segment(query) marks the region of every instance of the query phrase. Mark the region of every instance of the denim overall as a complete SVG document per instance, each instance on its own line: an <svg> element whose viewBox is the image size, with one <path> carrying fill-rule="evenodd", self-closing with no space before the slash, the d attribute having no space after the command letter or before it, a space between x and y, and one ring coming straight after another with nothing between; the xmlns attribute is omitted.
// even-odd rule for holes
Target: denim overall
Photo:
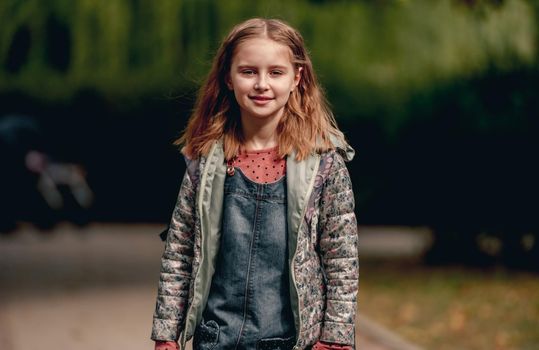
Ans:
<svg viewBox="0 0 539 350"><path fill-rule="evenodd" d="M193 345L193 350L227 349L254 350L290 350L295 344L295 327L290 303L286 213L286 183L284 175L274 183L262 184L256 183L247 178L239 168L235 168L235 174L226 178L224 188L224 202L221 241L210 291L202 322L196 328Z"/></svg>

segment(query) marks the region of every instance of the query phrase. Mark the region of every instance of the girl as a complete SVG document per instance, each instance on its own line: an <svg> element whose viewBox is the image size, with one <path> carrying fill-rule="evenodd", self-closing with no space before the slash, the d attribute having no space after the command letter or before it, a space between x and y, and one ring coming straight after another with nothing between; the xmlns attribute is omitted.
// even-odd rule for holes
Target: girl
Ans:
<svg viewBox="0 0 539 350"><path fill-rule="evenodd" d="M352 160L353 152L338 129L318 84L301 35L283 21L257 18L248 20L234 27L219 49L187 127L179 141L188 165L172 217L162 261L160 280L152 333L157 349L178 349L178 339L183 346L193 336L193 349L352 349L354 345L354 327L358 281L357 228L351 182L344 161Z"/></svg>

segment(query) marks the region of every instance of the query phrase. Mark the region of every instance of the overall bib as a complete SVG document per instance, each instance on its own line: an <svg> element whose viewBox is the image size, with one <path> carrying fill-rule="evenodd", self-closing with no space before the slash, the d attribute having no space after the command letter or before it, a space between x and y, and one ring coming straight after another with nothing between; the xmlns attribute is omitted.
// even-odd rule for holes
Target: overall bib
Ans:
<svg viewBox="0 0 539 350"><path fill-rule="evenodd" d="M197 327L194 335L193 350L227 349L252 350L288 350L294 348L296 336L293 316L290 304L288 254L286 215L286 182L284 176L272 183L262 184L254 182L245 176L239 168L235 168L235 174L226 178L224 188L224 202L221 241L207 304L203 313L203 320Z"/></svg>

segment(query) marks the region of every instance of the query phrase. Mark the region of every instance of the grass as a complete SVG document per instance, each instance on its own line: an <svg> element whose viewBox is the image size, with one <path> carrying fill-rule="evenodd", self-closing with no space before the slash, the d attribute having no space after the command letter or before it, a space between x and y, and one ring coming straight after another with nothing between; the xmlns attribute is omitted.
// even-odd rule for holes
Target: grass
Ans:
<svg viewBox="0 0 539 350"><path fill-rule="evenodd" d="M406 339L427 349L464 349L477 350L492 349L496 350L517 349L528 350L539 349L539 278L536 274L510 271L501 268L475 269L456 267L426 267L414 261L396 261L388 262L362 260L361 270L359 307L360 312L400 335Z"/></svg>

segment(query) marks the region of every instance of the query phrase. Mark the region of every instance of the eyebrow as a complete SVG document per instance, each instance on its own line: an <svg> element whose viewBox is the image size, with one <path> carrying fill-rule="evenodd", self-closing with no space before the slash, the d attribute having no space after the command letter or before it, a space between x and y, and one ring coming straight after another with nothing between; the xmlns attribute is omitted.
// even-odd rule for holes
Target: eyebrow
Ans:
<svg viewBox="0 0 539 350"><path fill-rule="evenodd" d="M245 68L253 69L257 69L259 68L253 65L239 65L238 64L237 69L247 69ZM289 67L281 65L272 65L268 68L273 69L280 69L285 70L289 68Z"/></svg>

